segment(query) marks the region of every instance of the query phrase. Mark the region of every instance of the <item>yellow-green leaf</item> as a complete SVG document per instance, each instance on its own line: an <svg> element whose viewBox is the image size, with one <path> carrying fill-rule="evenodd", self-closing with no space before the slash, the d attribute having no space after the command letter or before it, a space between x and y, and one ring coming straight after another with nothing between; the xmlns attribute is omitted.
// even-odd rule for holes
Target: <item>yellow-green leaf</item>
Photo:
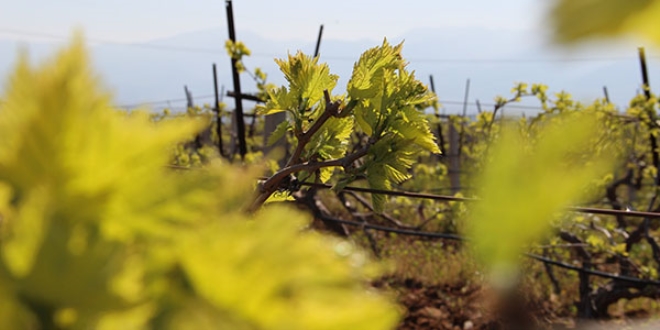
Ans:
<svg viewBox="0 0 660 330"><path fill-rule="evenodd" d="M153 120L147 112L126 113L115 109L90 68L81 39L54 59L33 69L24 58L14 72L0 108L0 320L1 329L63 328L72 329L254 329L255 325L263 329L389 329L397 323L398 310L386 296L372 292L364 281L380 274L362 251L338 254L335 248L344 242L305 231L308 218L297 212L270 206L252 217L243 212L243 204L248 200L257 176L256 170L230 166L214 158L196 171L176 171L166 166L176 146L193 138L208 122L182 118Z"/></svg>
<svg viewBox="0 0 660 330"><path fill-rule="evenodd" d="M657 17L660 13L660 1L654 0L611 0L607 1L589 0L557 0L551 14L551 19L554 26L556 40L565 43L572 43L592 38L605 37L627 34L635 34L646 38L660 45L660 22Z"/></svg>
<svg viewBox="0 0 660 330"><path fill-rule="evenodd" d="M364 253L354 248L347 242L323 237L313 232L298 232L308 223L299 213L275 205L267 208L257 215L259 221L249 222L232 219L209 229L200 236L190 237L180 249L184 269L196 291L221 310L231 310L236 317L250 320L261 329L385 329L395 325L397 314L393 306L354 280L367 275L374 270ZM207 260L215 260L224 267L213 267Z"/></svg>
<svg viewBox="0 0 660 330"><path fill-rule="evenodd" d="M49 224L44 220L47 216L48 199L47 191L44 189L36 189L28 194L15 213L16 216L3 219L3 227L7 227L3 238L0 245L0 251L7 268L17 277L25 277L32 269L43 241L45 233L48 229Z"/></svg>
<svg viewBox="0 0 660 330"><path fill-rule="evenodd" d="M585 197L586 188L589 183L601 177L613 166L611 153L604 151L600 154L594 153L592 146L597 136L597 120L594 116L573 114L560 117L548 121L535 136L531 138L511 123L503 129L501 139L491 147L491 155L483 170L475 180L475 186L480 187L479 194L480 200L474 204L470 211L467 235L473 239L473 246L480 260L487 266L498 285L506 285L515 273L519 256L526 244L530 244L548 232L550 222L567 207Z"/></svg>

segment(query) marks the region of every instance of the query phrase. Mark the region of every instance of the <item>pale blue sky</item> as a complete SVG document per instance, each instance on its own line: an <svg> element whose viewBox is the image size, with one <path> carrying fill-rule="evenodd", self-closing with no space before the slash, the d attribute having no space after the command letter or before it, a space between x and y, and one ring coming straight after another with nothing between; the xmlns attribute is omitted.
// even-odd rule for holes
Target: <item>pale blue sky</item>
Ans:
<svg viewBox="0 0 660 330"><path fill-rule="evenodd" d="M637 41L624 40L590 43L576 50L565 50L548 44L549 28L544 17L552 0L335 0L331 1L271 0L233 0L238 38L245 41L255 54L245 61L249 67L262 67L269 75L269 82L284 83L272 59L300 49L311 54L320 23L325 26L321 50L322 58L345 82L359 53L382 42L383 36L396 43L405 38L404 55L423 80L434 74L438 95L450 111L460 111L466 79L471 78L471 99L491 100L497 95L506 95L516 81L549 83L552 91L566 89L584 101L602 96L602 86L609 86L612 100L623 106L639 87L639 71L636 56ZM182 106L182 84L191 87L194 95L211 95L212 91L209 70L211 63L219 63L220 85L232 86L228 69L229 61L222 47L226 36L225 0L0 0L0 90L15 58L18 45L28 45L33 58L42 58L67 42L74 28L82 28L88 41L92 41L93 62L121 105L175 99L178 103L158 102L162 105ZM654 88L660 52L648 49L652 84ZM250 79L246 77L244 90L250 91ZM156 41L159 46L146 46L140 44Z"/></svg>
<svg viewBox="0 0 660 330"><path fill-rule="evenodd" d="M466 0L462 1L430 0L407 1L397 0L335 0L331 1L271 0L234 0L234 8L239 36L241 30L249 30L275 40L300 39L313 39L320 24L326 24L326 38L347 40L370 39L381 40L384 36L395 37L413 29L435 27L487 27L521 30L537 30L541 26L545 0ZM14 34L12 30L47 33L57 35L68 35L73 28L83 26L89 38L128 42L142 42L197 30L225 26L224 0L56 0L0 0L0 37L6 38L31 39L31 36Z"/></svg>

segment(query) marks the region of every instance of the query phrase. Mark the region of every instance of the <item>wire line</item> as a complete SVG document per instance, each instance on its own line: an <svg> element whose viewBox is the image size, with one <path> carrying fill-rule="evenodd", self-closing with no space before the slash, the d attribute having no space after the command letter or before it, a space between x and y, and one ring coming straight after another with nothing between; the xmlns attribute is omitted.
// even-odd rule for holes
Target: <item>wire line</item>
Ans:
<svg viewBox="0 0 660 330"><path fill-rule="evenodd" d="M607 62L627 60L636 60L637 56L612 56L608 57L587 57L565 58L435 58L423 57L419 58L411 57L406 58L408 62L425 63L466 63L475 64L480 63L487 64L491 63L508 64L535 63L589 62ZM167 51L175 51L197 53L221 54L226 55L224 48L207 48L152 44L146 43L132 43L106 39L86 38L90 42L100 44L131 47L149 49ZM34 37L61 40L68 40L70 37L42 32L37 32L11 28L0 28L0 34L22 37ZM349 61L356 62L357 58L346 56L323 55L324 60ZM251 57L259 57L274 58L283 56L283 54L261 53L251 53ZM660 59L660 56L647 56L647 59Z"/></svg>
<svg viewBox="0 0 660 330"><path fill-rule="evenodd" d="M580 267L558 261L530 253L524 253L523 255L531 259L535 260L565 269L600 277L620 281L644 285L660 286L660 281L619 275L588 268ZM436 233L402 229L398 229L382 226L369 224L364 222L349 221L326 216L323 215L319 217L321 220L381 231L404 235L432 238L436 238L463 241L469 240L461 235L442 233Z"/></svg>
<svg viewBox="0 0 660 330"><path fill-rule="evenodd" d="M342 189L344 190L369 193L412 198L425 199L440 201L469 202L474 202L479 199L442 195L402 191L385 190L348 186L347 186ZM656 219L660 218L660 213L640 211L607 209L584 207L569 207L568 210L571 211L583 213L610 215L619 215L635 217L640 217L652 219ZM309 186L324 189L331 189L333 185L316 183L308 183L302 182L300 186Z"/></svg>

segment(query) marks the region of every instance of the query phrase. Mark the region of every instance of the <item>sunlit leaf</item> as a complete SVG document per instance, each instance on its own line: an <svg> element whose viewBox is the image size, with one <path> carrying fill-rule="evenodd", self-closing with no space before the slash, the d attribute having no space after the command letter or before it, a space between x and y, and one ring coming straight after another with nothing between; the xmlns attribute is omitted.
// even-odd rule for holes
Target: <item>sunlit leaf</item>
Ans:
<svg viewBox="0 0 660 330"><path fill-rule="evenodd" d="M301 107L306 109L322 100L324 90L332 91L339 77L330 73L329 68L326 64L318 64L318 58L312 58L303 54L301 51L294 55L289 55L287 60L275 60L289 83L289 89L286 97L292 100L305 100ZM279 108L283 110L288 108Z"/></svg>

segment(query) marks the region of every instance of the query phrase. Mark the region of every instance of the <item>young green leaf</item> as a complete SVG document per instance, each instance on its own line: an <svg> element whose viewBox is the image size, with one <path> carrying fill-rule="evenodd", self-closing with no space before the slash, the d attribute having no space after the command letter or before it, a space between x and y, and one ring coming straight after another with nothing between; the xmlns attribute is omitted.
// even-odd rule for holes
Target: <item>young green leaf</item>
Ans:
<svg viewBox="0 0 660 330"><path fill-rule="evenodd" d="M352 77L348 84L348 95L353 102L357 102L354 111L356 123L373 140L373 144L369 150L367 159L362 169L371 188L386 189L391 188L391 183L398 183L409 178L409 170L417 156L423 151L436 153L440 152L423 111L434 104L436 99L434 94L410 72L406 68L401 54L402 44L393 47L385 40L382 45L366 51L355 65ZM377 211L381 211L385 197L373 195L374 206Z"/></svg>
<svg viewBox="0 0 660 330"><path fill-rule="evenodd" d="M267 142L267 146L271 146L274 144L283 137L284 137L287 132L288 132L290 127L290 123L286 120L278 124L276 128L273 132L268 138Z"/></svg>
<svg viewBox="0 0 660 330"><path fill-rule="evenodd" d="M312 58L303 54L301 51L294 55L289 55L287 60L277 59L276 62L290 84L285 97L292 103L303 102L297 109L307 110L323 100L323 96L324 90L332 91L338 81L338 76L330 74L328 64L318 64L318 58ZM291 111L296 109L287 109Z"/></svg>

